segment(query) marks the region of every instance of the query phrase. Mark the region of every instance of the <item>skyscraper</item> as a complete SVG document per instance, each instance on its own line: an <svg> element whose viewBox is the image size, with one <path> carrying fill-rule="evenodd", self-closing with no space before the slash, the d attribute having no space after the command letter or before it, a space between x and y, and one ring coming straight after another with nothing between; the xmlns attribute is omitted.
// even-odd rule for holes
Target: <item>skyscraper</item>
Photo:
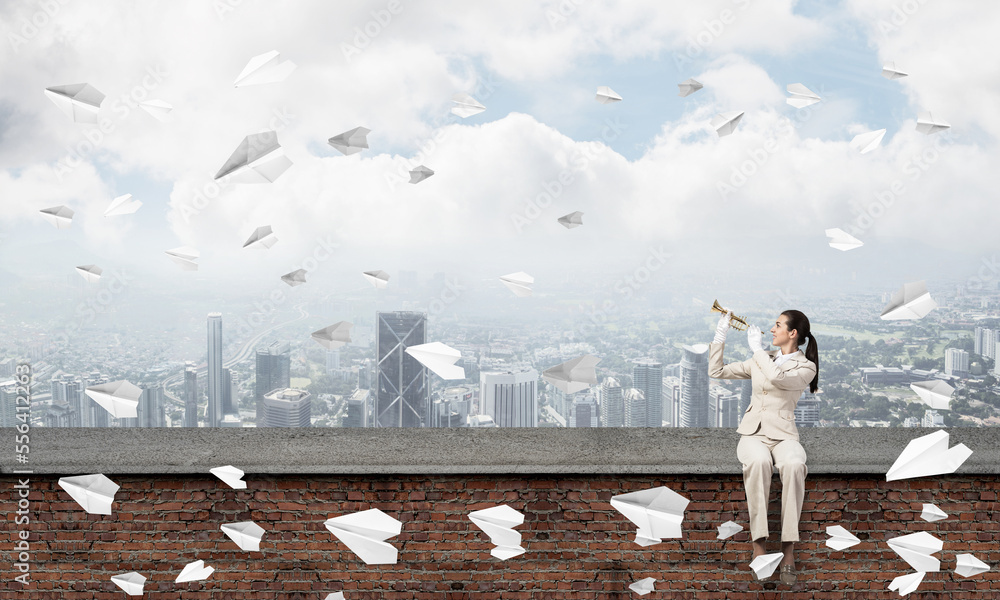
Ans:
<svg viewBox="0 0 1000 600"><path fill-rule="evenodd" d="M163 392L162 386L158 383L142 383L140 387L142 391L137 409L138 417L138 426L143 427L162 427L166 426L165 417L165 410Z"/></svg>
<svg viewBox="0 0 1000 600"><path fill-rule="evenodd" d="M375 427L421 427L427 425L429 409L429 387L426 367L404 351L408 347L425 343L426 327L426 313L397 311L393 312L376 312L377 328L376 352L377 364L375 411Z"/></svg>
<svg viewBox="0 0 1000 600"><path fill-rule="evenodd" d="M207 414L207 427L219 427L225 413L224 400L223 361L222 352L223 348L222 329L222 313L215 312L208 315L207 329L208 333L207 342L207 397L208 401Z"/></svg>
<svg viewBox="0 0 1000 600"><path fill-rule="evenodd" d="M737 427L739 423L737 420L739 416L738 411L741 394L734 393L721 386L715 386L710 388L709 395L709 427Z"/></svg>
<svg viewBox="0 0 1000 600"><path fill-rule="evenodd" d="M269 344L259 346L256 351L255 385L256 417L259 423L263 416L263 399L265 395L276 389L282 389L290 387L290 348L288 342L275 341Z"/></svg>
<svg viewBox="0 0 1000 600"><path fill-rule="evenodd" d="M796 427L819 427L820 415L820 401L818 396L814 393L809 392L807 387L802 393L794 411Z"/></svg>
<svg viewBox="0 0 1000 600"><path fill-rule="evenodd" d="M600 390L600 423L602 427L620 427L624 426L624 397L622 387L617 379L613 377L606 377L602 382Z"/></svg>
<svg viewBox="0 0 1000 600"><path fill-rule="evenodd" d="M637 361L633 367L633 387L643 392L647 413L645 423L641 426L656 427L661 427L663 419L662 390L663 369L662 363L649 359Z"/></svg>
<svg viewBox="0 0 1000 600"><path fill-rule="evenodd" d="M586 394L575 395L569 412L568 426L572 428L590 428L599 426L598 405L596 398L591 392Z"/></svg>
<svg viewBox="0 0 1000 600"><path fill-rule="evenodd" d="M636 388L630 388L625 390L623 395L624 403L624 426L629 427L645 427L647 423L646 417L647 413L646 399L642 391Z"/></svg>
<svg viewBox="0 0 1000 600"><path fill-rule="evenodd" d="M370 390L364 389L357 389L348 400L346 413L342 421L342 427L368 427L370 422L369 420L370 408Z"/></svg>
<svg viewBox="0 0 1000 600"><path fill-rule="evenodd" d="M17 385L12 381L3 383L6 385L0 386L0 427L15 427L21 423L17 418L18 411L16 410L17 400ZM27 420L28 411L22 411Z"/></svg>
<svg viewBox="0 0 1000 600"><path fill-rule="evenodd" d="M681 366L681 384L680 427L709 427L708 409L709 399L708 350L709 346L706 344L684 345Z"/></svg>
<svg viewBox="0 0 1000 600"><path fill-rule="evenodd" d="M491 416L498 427L537 427L539 415L537 384L539 375L535 369L517 371L480 373L480 401L479 414Z"/></svg>
<svg viewBox="0 0 1000 600"><path fill-rule="evenodd" d="M679 376L667 375L663 381L663 396L664 418L670 425L670 427L680 427L680 394L681 384Z"/></svg>
<svg viewBox="0 0 1000 600"><path fill-rule="evenodd" d="M187 366L184 373L185 427L198 427L198 386L197 369L193 366Z"/></svg>
<svg viewBox="0 0 1000 600"><path fill-rule="evenodd" d="M304 390L289 388L276 390L265 395L263 407L264 411L263 420L258 423L258 427L311 427L311 395Z"/></svg>
<svg viewBox="0 0 1000 600"><path fill-rule="evenodd" d="M223 399L224 415L233 414L238 414L239 403L237 382L231 370L223 367Z"/></svg>
<svg viewBox="0 0 1000 600"><path fill-rule="evenodd" d="M964 376L969 374L969 352L956 348L949 348L945 350L945 373L949 375Z"/></svg>

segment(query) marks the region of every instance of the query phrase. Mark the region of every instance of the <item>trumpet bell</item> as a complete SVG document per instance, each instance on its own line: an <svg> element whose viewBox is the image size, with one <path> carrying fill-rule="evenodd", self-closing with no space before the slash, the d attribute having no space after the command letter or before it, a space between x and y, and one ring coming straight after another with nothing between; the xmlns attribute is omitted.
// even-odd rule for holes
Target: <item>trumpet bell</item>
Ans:
<svg viewBox="0 0 1000 600"><path fill-rule="evenodd" d="M735 316L737 315L730 315L730 326L740 331L744 331L749 327L745 317ZM716 299L711 308L711 312L717 312L725 314L728 310L720 305Z"/></svg>

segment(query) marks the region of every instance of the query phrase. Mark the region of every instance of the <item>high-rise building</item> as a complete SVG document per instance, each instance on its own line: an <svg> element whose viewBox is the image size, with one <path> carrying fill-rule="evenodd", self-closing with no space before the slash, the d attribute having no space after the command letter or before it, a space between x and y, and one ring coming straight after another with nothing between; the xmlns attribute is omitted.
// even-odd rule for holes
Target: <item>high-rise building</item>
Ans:
<svg viewBox="0 0 1000 600"><path fill-rule="evenodd" d="M432 403L431 408L431 427L468 427L468 417L471 413L474 393L472 388L468 386L452 386L444 389Z"/></svg>
<svg viewBox="0 0 1000 600"><path fill-rule="evenodd" d="M83 390L82 380L66 376L51 379L51 401L53 405L65 406L67 410L68 427L92 427L92 414Z"/></svg>
<svg viewBox="0 0 1000 600"><path fill-rule="evenodd" d="M797 427L820 427L820 400L817 394L810 392L807 387L802 393L797 403L795 410L795 421Z"/></svg>
<svg viewBox="0 0 1000 600"><path fill-rule="evenodd" d="M709 394L709 427L738 427L738 408L740 395L730 391L722 386L710 387Z"/></svg>
<svg viewBox="0 0 1000 600"><path fill-rule="evenodd" d="M17 400L17 385L12 381L5 381L0 387L0 427L15 427L21 423L17 418L17 412L16 408ZM27 415L27 411L22 411L23 414Z"/></svg>
<svg viewBox="0 0 1000 600"><path fill-rule="evenodd" d="M537 427L539 416L537 385L539 374L534 368L519 371L497 372L484 372L480 374L480 401L479 414L491 416L497 427Z"/></svg>
<svg viewBox="0 0 1000 600"><path fill-rule="evenodd" d="M624 403L624 426L629 427L645 427L647 423L646 417L647 413L647 405L645 397L642 391L636 388L630 388L625 390L623 395Z"/></svg>
<svg viewBox="0 0 1000 600"><path fill-rule="evenodd" d="M275 390L264 396L263 410L263 420L256 425L260 427L311 427L311 396L307 391L292 388Z"/></svg>
<svg viewBox="0 0 1000 600"><path fill-rule="evenodd" d="M237 380L229 368L223 368L223 398L224 414L239 414L239 402Z"/></svg>
<svg viewBox="0 0 1000 600"><path fill-rule="evenodd" d="M654 427L661 427L663 420L662 393L663 368L662 363L649 359L645 359L635 363L633 367L633 386L642 391L645 399L647 414L646 421L643 426Z"/></svg>
<svg viewBox="0 0 1000 600"><path fill-rule="evenodd" d="M600 390L600 423L602 427L622 427L625 423L625 416L624 393L623 389L617 378L611 377L606 377L602 382Z"/></svg>
<svg viewBox="0 0 1000 600"><path fill-rule="evenodd" d="M346 413L342 421L342 427L368 427L370 424L370 415L371 395L370 390L364 389L359 389L354 391L352 395L348 400Z"/></svg>
<svg viewBox="0 0 1000 600"><path fill-rule="evenodd" d="M680 427L680 397L681 384L679 376L665 376L663 380L662 393L664 420L669 423L670 427Z"/></svg>
<svg viewBox="0 0 1000 600"><path fill-rule="evenodd" d="M222 314L217 312L208 314L207 329L207 397L208 401L207 414L207 427L219 427L225 413L224 399L223 360Z"/></svg>
<svg viewBox="0 0 1000 600"><path fill-rule="evenodd" d="M256 350L255 385L256 418L259 423L263 417L263 399L265 395L276 389L284 389L290 387L290 345L286 342L275 341L269 344L259 346Z"/></svg>
<svg viewBox="0 0 1000 600"><path fill-rule="evenodd" d="M166 427L163 387L158 383L142 383L140 387L142 391L137 409L137 414L138 426L143 427Z"/></svg>
<svg viewBox="0 0 1000 600"><path fill-rule="evenodd" d="M969 353L964 350L956 348L949 348L945 350L945 373L948 375L961 376L965 376L969 374Z"/></svg>
<svg viewBox="0 0 1000 600"><path fill-rule="evenodd" d="M429 403L429 388L427 370L420 362L405 352L407 347L426 343L426 313L419 312L397 311L395 312L377 312L376 371L375 427L422 427L428 423Z"/></svg>
<svg viewBox="0 0 1000 600"><path fill-rule="evenodd" d="M340 369L340 350L336 348L328 349L326 353L326 372L328 375Z"/></svg>
<svg viewBox="0 0 1000 600"><path fill-rule="evenodd" d="M708 356L709 345L705 344L683 345L683 354L681 364L681 392L680 427L709 427L708 413L709 395Z"/></svg>
<svg viewBox="0 0 1000 600"><path fill-rule="evenodd" d="M107 410L103 407L99 405L90 397L85 395L83 400L84 410L89 412L93 427L109 427L112 418ZM98 371L93 371L87 375L85 388L100 385L109 382L109 378Z"/></svg>
<svg viewBox="0 0 1000 600"><path fill-rule="evenodd" d="M184 396L185 406L184 419L185 427L198 427L198 384L197 369L193 366L189 366L185 368L184 377Z"/></svg>
<svg viewBox="0 0 1000 600"><path fill-rule="evenodd" d="M944 420L942 415L936 411L928 409L925 412L921 423L922 427L944 427Z"/></svg>
<svg viewBox="0 0 1000 600"><path fill-rule="evenodd" d="M592 392L587 394L575 395L571 406L568 422L568 426L574 428L590 428L599 426L599 413L597 400Z"/></svg>

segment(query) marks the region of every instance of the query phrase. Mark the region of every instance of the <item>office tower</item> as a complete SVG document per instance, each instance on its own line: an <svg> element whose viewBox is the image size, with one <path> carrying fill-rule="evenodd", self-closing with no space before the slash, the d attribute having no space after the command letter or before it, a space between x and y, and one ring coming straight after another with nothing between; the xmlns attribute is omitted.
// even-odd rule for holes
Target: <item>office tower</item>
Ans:
<svg viewBox="0 0 1000 600"><path fill-rule="evenodd" d="M820 427L820 399L815 393L811 393L807 387L802 393L797 403L795 410L795 421L797 427Z"/></svg>
<svg viewBox="0 0 1000 600"><path fill-rule="evenodd" d="M143 390L139 400L137 414L138 426L143 427L166 427L164 401L162 385L155 383L142 383L139 387Z"/></svg>
<svg viewBox="0 0 1000 600"><path fill-rule="evenodd" d="M622 387L617 379L613 377L606 377L601 384L600 395L600 423L602 427L620 427L624 426L624 415L625 411L624 402L624 396Z"/></svg>
<svg viewBox="0 0 1000 600"><path fill-rule="evenodd" d="M708 364L708 344L696 344L683 346L683 354L681 364L681 390L680 427L707 427L709 423L708 413L709 387Z"/></svg>
<svg viewBox="0 0 1000 600"><path fill-rule="evenodd" d="M662 390L664 420L668 422L670 427L680 427L680 388L681 390L680 378L676 376L665 376L663 380Z"/></svg>
<svg viewBox="0 0 1000 600"><path fill-rule="evenodd" d="M944 427L944 420L942 415L936 411L929 409L925 411L922 421L922 427Z"/></svg>
<svg viewBox="0 0 1000 600"><path fill-rule="evenodd" d="M207 414L207 426L216 428L220 425L225 413L224 400L223 361L222 317L221 313L216 312L208 314L207 331L207 397L208 401Z"/></svg>
<svg viewBox="0 0 1000 600"><path fill-rule="evenodd" d="M623 395L624 405L624 426L629 427L645 427L647 422L646 419L646 400L642 391L635 388L630 388L625 390Z"/></svg>
<svg viewBox="0 0 1000 600"><path fill-rule="evenodd" d="M471 413L474 393L472 388L468 386L453 386L443 390L434 401L431 406L431 427L466 427L469 414Z"/></svg>
<svg viewBox="0 0 1000 600"><path fill-rule="evenodd" d="M352 395L348 400L346 413L342 421L342 427L368 427L370 423L370 416L371 394L370 390L364 389L359 389L354 391Z"/></svg>
<svg viewBox="0 0 1000 600"><path fill-rule="evenodd" d="M661 363L650 359L644 359L636 363L633 367L633 386L643 392L647 413L646 422L641 426L656 427L661 427L663 422L662 391L663 368Z"/></svg>
<svg viewBox="0 0 1000 600"><path fill-rule="evenodd" d="M974 353L985 356L984 347L984 338L989 329L978 327L974 327Z"/></svg>
<svg viewBox="0 0 1000 600"><path fill-rule="evenodd" d="M263 417L263 399L265 395L276 389L284 389L290 387L290 347L288 342L275 341L268 344L258 346L256 350L255 379L254 389L256 408L256 417L258 424Z"/></svg>
<svg viewBox="0 0 1000 600"><path fill-rule="evenodd" d="M576 395L573 398L568 421L568 426L572 428L590 428L599 426L599 410L596 398L591 392L586 394Z"/></svg>
<svg viewBox="0 0 1000 600"><path fill-rule="evenodd" d="M54 378L51 382L51 401L53 405L65 406L67 410L67 427L90 427L92 419L88 404L84 395L82 383L79 379L66 376L62 378Z"/></svg>
<svg viewBox="0 0 1000 600"><path fill-rule="evenodd" d="M709 427L738 427L738 408L740 395L732 392L721 386L715 386L710 388L709 393Z"/></svg>
<svg viewBox="0 0 1000 600"><path fill-rule="evenodd" d="M85 395L82 401L84 405L84 409L89 411L93 427L109 427L112 418L107 410ZM85 388L94 386L109 382L108 377L103 375L98 371L93 371L87 376Z"/></svg>
<svg viewBox="0 0 1000 600"><path fill-rule="evenodd" d="M238 382L236 377L229 368L223 368L223 397L224 415L231 414L239 414L239 405Z"/></svg>
<svg viewBox="0 0 1000 600"><path fill-rule="evenodd" d="M479 414L490 416L498 427L538 427L539 410L537 392L538 373L534 368L515 372L488 372L480 374L480 401Z"/></svg>
<svg viewBox="0 0 1000 600"><path fill-rule="evenodd" d="M13 382L6 382L0 389L0 427L15 427L22 423L17 418L17 385ZM27 420L28 411L21 411Z"/></svg>
<svg viewBox="0 0 1000 600"><path fill-rule="evenodd" d="M426 340L426 313L397 311L376 313L377 328L376 351L377 362L376 367L375 427L421 427L427 425L429 408L429 389L427 369L414 358L405 352L406 347L423 344Z"/></svg>
<svg viewBox="0 0 1000 600"><path fill-rule="evenodd" d="M184 427L198 427L198 384L197 369L193 366L189 366L185 368L184 377L184 399L185 403L184 422Z"/></svg>
<svg viewBox="0 0 1000 600"><path fill-rule="evenodd" d="M307 391L291 388L272 391L264 396L263 411L263 419L258 423L258 427L311 427L311 396Z"/></svg>
<svg viewBox="0 0 1000 600"><path fill-rule="evenodd" d="M969 374L969 352L956 348L949 348L945 350L945 371L946 375L964 376Z"/></svg>

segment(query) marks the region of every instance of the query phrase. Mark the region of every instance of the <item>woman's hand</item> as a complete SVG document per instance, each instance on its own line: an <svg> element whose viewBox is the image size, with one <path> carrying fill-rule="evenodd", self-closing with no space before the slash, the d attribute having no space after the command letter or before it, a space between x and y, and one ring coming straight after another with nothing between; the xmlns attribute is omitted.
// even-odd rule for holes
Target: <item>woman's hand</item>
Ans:
<svg viewBox="0 0 1000 600"><path fill-rule="evenodd" d="M732 315L732 311L727 311L720 319L718 323L713 343L724 343L729 329L730 329L730 319Z"/></svg>
<svg viewBox="0 0 1000 600"><path fill-rule="evenodd" d="M748 344L752 352L755 352L759 350L763 350L762 343L762 331L756 325L751 325L747 330Z"/></svg>

